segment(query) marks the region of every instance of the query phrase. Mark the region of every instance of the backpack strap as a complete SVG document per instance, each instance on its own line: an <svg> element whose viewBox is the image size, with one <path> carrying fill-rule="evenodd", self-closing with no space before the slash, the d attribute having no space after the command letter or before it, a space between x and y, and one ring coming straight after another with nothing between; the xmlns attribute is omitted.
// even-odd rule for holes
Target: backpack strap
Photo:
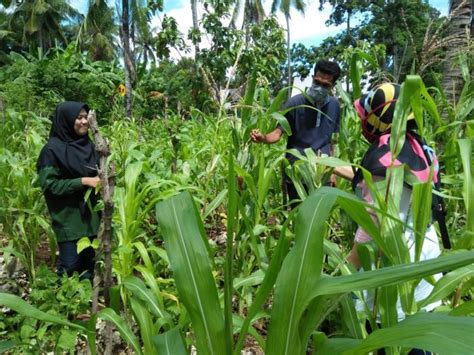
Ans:
<svg viewBox="0 0 474 355"><path fill-rule="evenodd" d="M432 215L434 220L438 222L444 249L451 249L451 245L445 219L446 213L444 202L443 198L438 195L433 193L432 196ZM418 136L415 137L419 140L423 149L424 154L430 166L432 165L433 161L434 152L432 148L427 145L425 141ZM432 184L434 188L437 192L441 190L441 174L438 168L437 177L437 182Z"/></svg>

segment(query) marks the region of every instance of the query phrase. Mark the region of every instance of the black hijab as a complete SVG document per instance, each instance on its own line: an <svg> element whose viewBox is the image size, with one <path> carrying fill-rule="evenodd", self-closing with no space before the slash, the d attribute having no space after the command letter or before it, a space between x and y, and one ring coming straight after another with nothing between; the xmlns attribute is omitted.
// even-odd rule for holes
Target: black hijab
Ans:
<svg viewBox="0 0 474 355"><path fill-rule="evenodd" d="M58 168L61 172L67 178L88 177L97 176L98 157L93 144L88 135L80 136L75 133L74 127L75 121L81 109L85 109L88 113L89 108L86 104L72 101L67 101L58 105L55 110L49 139L47 143L42 150L37 162L37 169L38 171L47 166Z"/></svg>

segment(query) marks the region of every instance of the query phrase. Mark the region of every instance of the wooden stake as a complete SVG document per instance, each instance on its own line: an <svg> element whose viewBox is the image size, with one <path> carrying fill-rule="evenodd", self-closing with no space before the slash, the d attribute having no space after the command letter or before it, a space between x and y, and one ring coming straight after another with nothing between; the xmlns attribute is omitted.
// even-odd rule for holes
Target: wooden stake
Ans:
<svg viewBox="0 0 474 355"><path fill-rule="evenodd" d="M112 163L109 168L107 160L110 154L110 149L108 143L101 135L98 128L95 111L91 110L88 115L89 124L93 134L96 150L99 156L99 167L98 171L101 182L101 193L104 204L104 209L102 217L103 228L99 235L99 248L96 255L96 261L100 260L103 253L104 257L104 266L103 281L100 271L99 263L95 262L95 268L93 284L92 314L96 314L98 310L98 306L99 288L102 280L103 282L103 290L105 305L110 306L110 289L112 286L112 260L111 255L112 225L112 219L114 206L113 201L115 167ZM107 321L105 331L106 353L111 353L112 339L112 325Z"/></svg>

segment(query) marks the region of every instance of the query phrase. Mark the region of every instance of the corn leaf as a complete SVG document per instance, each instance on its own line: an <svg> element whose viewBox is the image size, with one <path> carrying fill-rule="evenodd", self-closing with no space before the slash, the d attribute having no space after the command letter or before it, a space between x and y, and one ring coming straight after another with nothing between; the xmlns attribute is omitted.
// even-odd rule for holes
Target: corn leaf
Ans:
<svg viewBox="0 0 474 355"><path fill-rule="evenodd" d="M292 135L291 126L290 126L288 121L285 116L278 112L273 112L271 115L278 123L282 128L285 134L289 136L291 136Z"/></svg>
<svg viewBox="0 0 474 355"><path fill-rule="evenodd" d="M189 192L183 192L156 205L156 217L160 225L177 288L182 302L189 313L195 332L197 350L203 354L221 354L225 353L224 336L224 317L220 306L215 283L211 271L207 250L203 240L204 234L202 223L193 200Z"/></svg>
<svg viewBox="0 0 474 355"><path fill-rule="evenodd" d="M316 354L321 355L327 354L330 355L337 353L346 355L355 354L366 354L372 351L385 347L396 346L400 346L408 348L416 348L436 353L441 355L456 354L471 354L474 347L474 337L472 337L474 330L474 318L470 317L454 317L442 314L430 313L419 313L406 319L395 326L389 328L376 330L364 340L358 341L343 339L330 339L323 343L323 347L317 350Z"/></svg>
<svg viewBox="0 0 474 355"><path fill-rule="evenodd" d="M137 321L139 328L142 341L144 346L144 350L146 354L152 354L154 351L154 346L152 341L153 327L153 323L149 312L142 303L139 299L130 298L130 304L136 321Z"/></svg>
<svg viewBox="0 0 474 355"><path fill-rule="evenodd" d="M170 317L168 313L160 306L154 293L146 287L142 280L134 276L131 275L126 278L122 282L125 287L132 292L135 297L144 301L150 311L155 315L161 318L169 319Z"/></svg>
<svg viewBox="0 0 474 355"><path fill-rule="evenodd" d="M280 90L275 98L269 107L266 112L269 115L274 114L272 113L277 112L288 97L288 95L289 87L285 87Z"/></svg>
<svg viewBox="0 0 474 355"><path fill-rule="evenodd" d="M344 276L331 277L327 276L323 276L315 281L315 286L311 288L311 298L323 295L343 293L372 288L396 284L415 279L419 279L434 274L445 271L462 267L474 262L474 251L457 251L437 258L414 263L391 266L376 270L363 272Z"/></svg>
<svg viewBox="0 0 474 355"><path fill-rule="evenodd" d="M237 185L234 167L234 153L232 149L230 149L229 156L227 178L227 184L229 192L228 205L227 212L226 255L224 267L224 308L226 353L231 355L233 346L232 317L232 305L233 283L233 259L234 237L236 229L238 214L239 197L237 191Z"/></svg>
<svg viewBox="0 0 474 355"><path fill-rule="evenodd" d="M263 270L259 269L250 275L246 277L240 278L235 278L233 281L233 287L237 290L242 287L246 287L253 286L261 284L265 276L265 274Z"/></svg>
<svg viewBox="0 0 474 355"><path fill-rule="evenodd" d="M101 318L101 319L112 322L116 326L122 337L134 350L136 354L140 355L144 353L142 353L141 347L139 342L123 318L122 318L110 308L105 308L97 313L97 317Z"/></svg>
<svg viewBox="0 0 474 355"><path fill-rule="evenodd" d="M465 204L466 212L466 230L471 233L474 233L474 187L472 181L472 151L473 153L471 140L467 139L459 139L458 142L460 151L460 155L463 166L464 172L464 178L463 195Z"/></svg>
<svg viewBox="0 0 474 355"><path fill-rule="evenodd" d="M155 277L154 275L154 271L151 271L147 268L142 265L136 265L135 270L139 271L142 276L144 281L146 284L151 290L152 291L158 305L159 309L160 309L164 310L163 298L159 287Z"/></svg>
<svg viewBox="0 0 474 355"><path fill-rule="evenodd" d="M460 305L452 310L449 314L449 315L454 316L463 316L474 315L474 300L470 300Z"/></svg>
<svg viewBox="0 0 474 355"><path fill-rule="evenodd" d="M407 243L404 234L404 225L400 222L383 216L381 219L381 234L385 236L385 240L388 252L386 255L390 260L391 264L407 264L411 261ZM387 168L388 179L387 192L386 190L387 214L398 217L400 212L400 202L402 198L404 175L404 170L403 166ZM407 313L414 313L412 292L414 287L407 283L398 284L398 291L403 310Z"/></svg>
<svg viewBox="0 0 474 355"><path fill-rule="evenodd" d="M356 52L352 55L350 63L350 77L352 86L353 94L353 98L354 100L360 97L361 95L361 86L360 88L361 77L363 73L363 67L360 56L360 52Z"/></svg>
<svg viewBox="0 0 474 355"><path fill-rule="evenodd" d="M178 328L174 328L162 334L156 335L153 338L153 342L155 346L156 352L161 355L185 355L189 353L186 350L184 342Z"/></svg>
<svg viewBox="0 0 474 355"><path fill-rule="evenodd" d="M392 285L390 286L380 287L380 299L378 303L380 310L380 312L382 327L386 328L397 324L398 320L398 314L396 305L397 303L397 287Z"/></svg>
<svg viewBox="0 0 474 355"><path fill-rule="evenodd" d="M257 76L258 71L257 70L255 66L254 69L248 81L247 82L247 86L245 94L244 102L244 106L242 109L241 117L243 124L247 124L248 120L249 120L252 108L251 106L253 105L256 88Z"/></svg>
<svg viewBox="0 0 474 355"><path fill-rule="evenodd" d="M224 189L207 205L203 215L203 219L209 216L212 212L222 204L224 200L227 195L227 189Z"/></svg>
<svg viewBox="0 0 474 355"><path fill-rule="evenodd" d="M431 210L432 192L431 178L429 182L414 184L412 197L413 223L415 235L415 261L419 261L421 253L426 230L431 218Z"/></svg>
<svg viewBox="0 0 474 355"><path fill-rule="evenodd" d="M391 130L390 146L390 150L392 153L392 158L394 161L402 149L405 139L407 118L411 110L411 100L415 97L420 97L420 92L421 78L418 76L408 75L406 81L402 84L400 94L396 104L393 119ZM418 124L420 124L418 115L414 115ZM421 123L422 125L422 118Z"/></svg>
<svg viewBox="0 0 474 355"><path fill-rule="evenodd" d="M323 243L326 227L326 221L336 199L335 195L315 193L309 196L302 205L296 217L295 244L293 248L286 257L276 283L270 324L266 347L266 354L301 354L305 348L299 334L299 322L309 302L307 298L310 294L309 283L311 279L318 278L321 274L323 254Z"/></svg>
<svg viewBox="0 0 474 355"><path fill-rule="evenodd" d="M366 332L362 325L363 324L358 318L357 313L354 302L350 294L347 294L342 297L340 302L341 306L342 315L342 319L348 330L351 337L358 339L362 339L366 337Z"/></svg>
<svg viewBox="0 0 474 355"><path fill-rule="evenodd" d="M449 296L465 279L474 277L474 265L469 265L464 267L454 270L445 275L437 282L429 296L425 300L421 301L419 306L420 308Z"/></svg>
<svg viewBox="0 0 474 355"><path fill-rule="evenodd" d="M262 283L258 290L248 311L248 313L241 328L238 340L234 350L234 355L240 355L241 349L242 349L249 325L264 303L272 290L282 266L283 261L289 250L289 240L286 236L288 225L297 211L297 208L291 212L283 226L278 242Z"/></svg>

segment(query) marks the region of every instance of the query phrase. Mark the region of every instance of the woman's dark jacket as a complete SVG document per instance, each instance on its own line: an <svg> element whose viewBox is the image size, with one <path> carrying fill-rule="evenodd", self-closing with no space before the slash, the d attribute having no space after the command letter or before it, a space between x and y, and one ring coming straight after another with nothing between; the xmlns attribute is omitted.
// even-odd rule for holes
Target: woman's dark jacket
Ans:
<svg viewBox="0 0 474 355"><path fill-rule="evenodd" d="M48 141L40 153L37 163L37 169L39 176L39 182L45 198L52 220L52 226L57 238L58 242L78 240L84 236L96 236L100 222L99 213L93 210L96 204L96 197L93 191L86 202L85 198L88 187L82 185L81 178L97 176L98 158L93 144L88 135L78 136L74 130L74 123L81 109L89 110L88 106L82 103L69 101L61 104L57 107L53 117L53 123Z"/></svg>

